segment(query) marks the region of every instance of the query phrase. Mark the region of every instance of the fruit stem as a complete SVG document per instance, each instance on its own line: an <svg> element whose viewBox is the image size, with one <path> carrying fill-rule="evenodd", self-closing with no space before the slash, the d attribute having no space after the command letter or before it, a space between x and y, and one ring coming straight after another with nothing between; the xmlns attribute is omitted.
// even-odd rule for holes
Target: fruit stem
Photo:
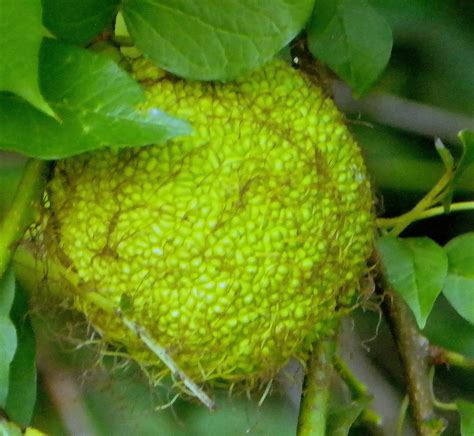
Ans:
<svg viewBox="0 0 474 436"><path fill-rule="evenodd" d="M41 199L49 172L50 166L48 162L32 159L27 162L27 163L21 180L14 197L11 205L6 215L0 225L0 277L3 275L11 260L18 244L34 217L36 211L36 206Z"/></svg>
<svg viewBox="0 0 474 436"><path fill-rule="evenodd" d="M333 359L335 352L335 341L322 341L313 345L313 350L308 362L308 368L303 387L303 391L298 421L297 436L324 436L326 433L326 423L330 393L330 384L332 371Z"/></svg>

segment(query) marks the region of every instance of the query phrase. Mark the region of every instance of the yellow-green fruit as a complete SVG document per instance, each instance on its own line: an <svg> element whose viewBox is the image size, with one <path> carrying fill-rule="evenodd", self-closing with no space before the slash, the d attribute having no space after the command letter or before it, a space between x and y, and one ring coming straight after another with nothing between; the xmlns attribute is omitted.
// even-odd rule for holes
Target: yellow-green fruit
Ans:
<svg viewBox="0 0 474 436"><path fill-rule="evenodd" d="M127 316L149 332L153 338L193 380L254 380L271 377L291 356L304 357L313 341L331 333L341 305L348 305L356 291L372 241L372 197L361 155L331 100L298 71L278 60L232 84L190 82L164 75L139 61L135 74L146 85L147 107L156 107L191 122L193 134L156 146L118 151L102 151L58 162L48 190L49 201L46 234L48 257L75 272L80 281L74 304L108 341L124 345L131 357L148 367L165 368L137 336L129 331L116 313L100 309L89 296L98 294L116 308L127 306Z"/></svg>

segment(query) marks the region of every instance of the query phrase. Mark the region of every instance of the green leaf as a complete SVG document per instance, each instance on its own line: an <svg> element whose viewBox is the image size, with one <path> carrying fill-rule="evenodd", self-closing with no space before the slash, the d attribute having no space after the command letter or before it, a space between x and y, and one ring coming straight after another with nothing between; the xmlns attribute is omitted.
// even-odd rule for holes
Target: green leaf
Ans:
<svg viewBox="0 0 474 436"><path fill-rule="evenodd" d="M458 134L463 147L463 153L456 167L456 171L452 181L454 185L467 168L474 163L474 131L464 130Z"/></svg>
<svg viewBox="0 0 474 436"><path fill-rule="evenodd" d="M470 323L474 324L474 232L464 234L453 239L445 246L449 264L447 276L443 288L443 293L455 310Z"/></svg>
<svg viewBox="0 0 474 436"><path fill-rule="evenodd" d="M456 402L460 416L461 420L461 436L470 436L474 435L474 403L469 402L462 400L457 400Z"/></svg>
<svg viewBox="0 0 474 436"><path fill-rule="evenodd" d="M435 138L435 147L443 163L446 172L453 171L455 166L454 158L449 149L443 143L440 138ZM441 201L445 211L445 213L449 213L452 201L453 195L453 177L446 189L446 192Z"/></svg>
<svg viewBox="0 0 474 436"><path fill-rule="evenodd" d="M466 169L469 168L474 161L474 131L462 130L464 131L459 132L459 136L463 149L460 159L455 163L452 155L439 138L435 139L435 146L444 164L447 171L452 171L454 166L453 175L448 187L446 189L446 193L442 200L442 203L447 213L449 212L454 192L455 186Z"/></svg>
<svg viewBox="0 0 474 436"><path fill-rule="evenodd" d="M162 68L185 78L203 80L231 80L248 71L256 68L273 57L276 53L299 33L310 16L314 0L227 0L224 5L220 0L202 0L193 2L186 0L123 0L123 15L129 31L137 47Z"/></svg>
<svg viewBox="0 0 474 436"><path fill-rule="evenodd" d="M0 60L0 91L10 91L20 96L40 110L50 115L55 115L39 91L38 66L39 52L43 34L41 16L41 0L0 0Z"/></svg>
<svg viewBox="0 0 474 436"><path fill-rule="evenodd" d="M347 436L354 423L362 412L368 405L371 401L370 398L362 398L349 404L342 405L336 406L338 407L332 406L328 414L326 433L327 436Z"/></svg>
<svg viewBox="0 0 474 436"><path fill-rule="evenodd" d="M34 332L29 317L27 316L28 308L26 294L21 287L17 287L11 315L12 321L16 327L18 338L18 345L13 359L10 365L9 384L9 389L5 409L10 419L24 426L29 425L32 417L36 400L37 385L36 382L36 367L35 356L36 352Z"/></svg>
<svg viewBox="0 0 474 436"><path fill-rule="evenodd" d="M386 66L390 57L392 46L392 34L390 26L380 14L370 6L366 0L316 0L313 15L307 27L309 48L313 55L325 63L350 85L356 94L360 95L367 91L379 76Z"/></svg>
<svg viewBox="0 0 474 436"><path fill-rule="evenodd" d="M41 52L41 87L45 96L61 119L60 123L36 110L14 96L8 95L0 96L0 148L19 152L29 156L45 159L58 159L107 146L116 147L139 146L163 142L176 136L189 133L190 129L186 122L170 117L156 108L140 112L135 108L145 97L139 85L113 62L106 58L79 48L66 45L53 40L45 40Z"/></svg>
<svg viewBox="0 0 474 436"><path fill-rule="evenodd" d="M5 317L9 317L11 308L14 300L15 292L15 279L14 275L13 268L9 268L1 278L0 276L0 316Z"/></svg>
<svg viewBox="0 0 474 436"><path fill-rule="evenodd" d="M0 407L4 408L9 388L9 378L10 364L14 356L17 345L16 329L9 317L15 293L15 281L13 269L9 268L0 280L0 369Z"/></svg>
<svg viewBox="0 0 474 436"><path fill-rule="evenodd" d="M14 163L10 165L5 165L3 168L0 163L0 220L2 220L8 210L11 203L16 192L17 187L22 177L23 173L24 163L23 161L19 161L18 163Z"/></svg>
<svg viewBox="0 0 474 436"><path fill-rule="evenodd" d="M444 165L446 171L451 171L454 167L454 158L450 151L444 144L441 140L440 138L436 138L435 141L435 148L439 155Z"/></svg>
<svg viewBox="0 0 474 436"><path fill-rule="evenodd" d="M6 401L9 388L9 376L10 364L14 356L17 344L17 339L15 327L9 318L0 315L0 349L2 352L0 356L0 407L4 408Z"/></svg>
<svg viewBox="0 0 474 436"><path fill-rule="evenodd" d="M23 436L23 432L22 432L20 427L13 423L6 420L2 418L0 418L0 434L3 436Z"/></svg>
<svg viewBox="0 0 474 436"><path fill-rule="evenodd" d="M378 240L378 248L381 254L388 281L395 291L402 296L414 314L420 328L424 327L436 299L441 291L447 274L448 260L445 252L440 246L430 239L425 237L419 238L408 238L404 239L387 236Z"/></svg>
<svg viewBox="0 0 474 436"><path fill-rule="evenodd" d="M76 44L84 44L88 42L102 31L107 25L112 24L113 19L118 10L119 0L82 0L78 1L64 0L42 0L43 8L43 19L46 26L53 34L64 41Z"/></svg>

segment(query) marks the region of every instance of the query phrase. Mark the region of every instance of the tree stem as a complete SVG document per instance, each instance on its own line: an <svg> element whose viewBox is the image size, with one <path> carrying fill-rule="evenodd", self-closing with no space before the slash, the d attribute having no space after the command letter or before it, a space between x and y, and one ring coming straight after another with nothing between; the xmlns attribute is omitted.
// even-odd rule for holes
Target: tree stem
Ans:
<svg viewBox="0 0 474 436"><path fill-rule="evenodd" d="M21 239L33 219L36 209L36 205L41 199L49 171L49 163L44 161L36 160L32 159L27 162L23 175L12 203L6 215L0 225L0 277L4 273L16 249L17 244Z"/></svg>
<svg viewBox="0 0 474 436"><path fill-rule="evenodd" d="M332 363L335 350L335 344L331 341L322 341L314 345L313 351L309 359L307 373L304 381L302 399L298 421L297 436L325 436L326 432L326 422L328 410L328 403L330 395L330 384L332 369Z"/></svg>
<svg viewBox="0 0 474 436"><path fill-rule="evenodd" d="M444 421L435 415L433 401L431 393L431 382L428 369L429 347L428 341L420 334L413 316L408 307L399 295L389 290L385 290L385 297L383 303L383 309L394 337L404 370L410 404L415 423L416 432L420 436L431 436L440 435L445 426Z"/></svg>

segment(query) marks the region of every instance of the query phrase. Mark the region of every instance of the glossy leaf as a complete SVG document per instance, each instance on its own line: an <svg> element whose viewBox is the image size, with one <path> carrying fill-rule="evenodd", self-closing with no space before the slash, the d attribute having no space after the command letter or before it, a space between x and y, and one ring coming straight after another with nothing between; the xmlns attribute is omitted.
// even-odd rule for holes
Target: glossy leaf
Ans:
<svg viewBox="0 0 474 436"><path fill-rule="evenodd" d="M447 171L452 171L454 166L454 171L452 179L446 191L446 193L442 200L442 203L445 208L446 212L449 212L454 192L455 187L463 173L474 163L474 131L463 130L458 134L463 150L460 159L455 163L453 157L448 148L447 149L438 137L435 141L435 146L444 164Z"/></svg>
<svg viewBox="0 0 474 436"><path fill-rule="evenodd" d="M180 0L123 0L123 14L129 31L136 45L160 67L185 78L204 80L229 80L258 67L271 58L300 32L310 15L315 0L227 0L224 5L220 0L202 0L198 1Z"/></svg>
<svg viewBox="0 0 474 436"><path fill-rule="evenodd" d="M15 292L15 288L14 275L12 269L8 269L4 275L0 279L0 363L0 408L4 408L9 390L9 378L10 364L16 351L17 341L16 329L9 316Z"/></svg>
<svg viewBox="0 0 474 436"><path fill-rule="evenodd" d="M350 85L356 94L360 95L367 91L379 76L386 66L390 57L392 46L392 35L391 28L382 16L365 0L316 0L313 15L307 27L309 48L313 55L325 63Z"/></svg>
<svg viewBox="0 0 474 436"><path fill-rule="evenodd" d="M3 436L23 436L23 432L22 432L21 428L14 423L7 421L6 419L0 418L0 434Z"/></svg>
<svg viewBox="0 0 474 436"><path fill-rule="evenodd" d="M474 433L474 403L461 400L457 400L456 404L457 404L461 420L461 436L472 436Z"/></svg>
<svg viewBox="0 0 474 436"><path fill-rule="evenodd" d="M10 365L9 384L9 389L5 409L10 419L26 427L30 423L36 400L37 385L36 384L36 365L35 356L36 352L34 332L28 314L28 308L26 294L20 287L17 287L14 301L11 313L11 318L17 330L18 344L14 357Z"/></svg>
<svg viewBox="0 0 474 436"><path fill-rule="evenodd" d="M449 149L443 143L440 138L435 138L435 148L443 163L446 172L450 172L454 170L455 163L454 158ZM452 202L453 194L453 179L451 181L446 189L446 192L441 201L446 213L450 212L450 207Z"/></svg>
<svg viewBox="0 0 474 436"><path fill-rule="evenodd" d="M9 378L10 364L14 356L17 345L17 339L15 326L10 319L10 313L15 293L15 280L13 271L10 267L0 279L0 368L0 406L2 409L5 405L9 388Z"/></svg>
<svg viewBox="0 0 474 436"><path fill-rule="evenodd" d="M447 253L449 264L448 274L443 287L443 293L455 310L470 323L474 324L474 232L470 232L457 237L450 241L445 247Z"/></svg>
<svg viewBox="0 0 474 436"><path fill-rule="evenodd" d="M6 400L8 389L8 383L9 367L15 352L17 344L17 339L15 327L9 318L2 316L0 318L0 348L2 351L2 355L0 359L0 405L4 406Z"/></svg>
<svg viewBox="0 0 474 436"><path fill-rule="evenodd" d="M95 36L99 34L108 24L112 24L113 18L117 11L120 0L82 0L78 1L70 0L42 0L43 8L43 17L45 25L55 36L64 41L77 44L84 44L88 42Z"/></svg>
<svg viewBox="0 0 474 436"><path fill-rule="evenodd" d="M10 91L20 96L43 112L53 116L52 110L41 95L39 84L38 73L39 52L43 34L41 16L42 12L40 0L1 0L0 5L0 91Z"/></svg>
<svg viewBox="0 0 474 436"><path fill-rule="evenodd" d="M351 404L344 405L332 406L328 414L326 433L327 436L347 436L349 433L352 426L362 412L368 405L370 402L370 398L365 397L350 403Z"/></svg>
<svg viewBox="0 0 474 436"><path fill-rule="evenodd" d="M463 153L461 158L456 167L456 172L454 176L453 183L456 183L466 169L474 163L474 131L464 130L459 133L459 137L463 146Z"/></svg>
<svg viewBox="0 0 474 436"><path fill-rule="evenodd" d="M382 258L388 281L395 291L402 296L414 314L420 328L424 327L436 299L441 291L447 273L448 263L446 254L442 248L429 238L410 238L402 239L387 236L380 239L377 244Z"/></svg>
<svg viewBox="0 0 474 436"><path fill-rule="evenodd" d="M0 276L0 316L5 317L9 317L11 308L14 300L15 292L15 280L14 276L13 269L9 268L1 278Z"/></svg>
<svg viewBox="0 0 474 436"><path fill-rule="evenodd" d="M164 114L158 108L145 111L136 110L136 106L143 101L144 95L139 85L112 61L106 58L79 48L65 45L53 40L45 40L41 52L41 87L44 94L60 118L59 122L41 113L14 96L8 95L0 96L0 148L19 152L29 156L45 159L57 159L108 146L117 147L139 146L163 142L177 135L190 133L188 124Z"/></svg>

